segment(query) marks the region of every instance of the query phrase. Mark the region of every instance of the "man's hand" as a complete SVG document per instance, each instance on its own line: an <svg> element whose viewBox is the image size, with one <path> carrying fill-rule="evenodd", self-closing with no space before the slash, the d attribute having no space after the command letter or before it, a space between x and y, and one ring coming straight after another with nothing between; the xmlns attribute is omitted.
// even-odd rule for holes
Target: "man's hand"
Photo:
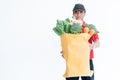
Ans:
<svg viewBox="0 0 120 80"><path fill-rule="evenodd" d="M63 52L64 51L60 51L61 55Z"/></svg>
<svg viewBox="0 0 120 80"><path fill-rule="evenodd" d="M93 49L94 49L94 44L91 44L90 42L89 46L90 50Z"/></svg>
<svg viewBox="0 0 120 80"><path fill-rule="evenodd" d="M94 43L90 44L89 45L90 50L96 48L100 47L100 43L99 40L96 40Z"/></svg>
<svg viewBox="0 0 120 80"><path fill-rule="evenodd" d="M100 47L100 43L99 40L96 40L94 43L94 47L96 48Z"/></svg>
<svg viewBox="0 0 120 80"><path fill-rule="evenodd" d="M60 51L60 53L61 53L63 58L64 58L63 53L63 51Z"/></svg>

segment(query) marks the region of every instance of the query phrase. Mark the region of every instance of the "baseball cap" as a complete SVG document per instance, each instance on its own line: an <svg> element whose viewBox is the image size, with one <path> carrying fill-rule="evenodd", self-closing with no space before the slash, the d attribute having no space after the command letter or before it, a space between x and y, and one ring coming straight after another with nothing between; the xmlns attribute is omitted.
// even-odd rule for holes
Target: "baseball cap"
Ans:
<svg viewBox="0 0 120 80"><path fill-rule="evenodd" d="M79 11L78 10L86 12L85 8L83 4L75 4L74 8L73 9L73 14L75 11Z"/></svg>

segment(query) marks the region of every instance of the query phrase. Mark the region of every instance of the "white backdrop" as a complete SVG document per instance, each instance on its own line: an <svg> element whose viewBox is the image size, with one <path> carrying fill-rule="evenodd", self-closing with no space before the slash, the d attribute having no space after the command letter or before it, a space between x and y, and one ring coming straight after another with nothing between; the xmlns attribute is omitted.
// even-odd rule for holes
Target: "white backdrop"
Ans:
<svg viewBox="0 0 120 80"><path fill-rule="evenodd" d="M64 19L72 16L72 10L75 3L82 3L85 5L87 12L85 18L86 23L91 23L95 25L100 32L99 34L101 46L97 49L95 49L95 56L94 60L95 70L95 80L120 80L119 74L120 70L120 64L119 59L120 61L119 55L120 51L119 47L120 43L119 42L120 38L119 33L120 35L119 26L120 11L119 6L119 0L0 0L0 80L64 80L63 76L65 69L65 62L60 53L61 49L60 43L60 39L52 30L52 29L55 25L56 21L56 19Z"/></svg>

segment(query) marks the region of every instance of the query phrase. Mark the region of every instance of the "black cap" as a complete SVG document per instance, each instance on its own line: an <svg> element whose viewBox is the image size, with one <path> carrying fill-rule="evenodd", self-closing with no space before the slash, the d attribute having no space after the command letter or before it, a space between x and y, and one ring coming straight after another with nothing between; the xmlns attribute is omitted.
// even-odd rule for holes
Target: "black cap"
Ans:
<svg viewBox="0 0 120 80"><path fill-rule="evenodd" d="M75 4L74 8L73 9L73 14L75 11L79 11L78 10L86 12L85 8L83 4Z"/></svg>

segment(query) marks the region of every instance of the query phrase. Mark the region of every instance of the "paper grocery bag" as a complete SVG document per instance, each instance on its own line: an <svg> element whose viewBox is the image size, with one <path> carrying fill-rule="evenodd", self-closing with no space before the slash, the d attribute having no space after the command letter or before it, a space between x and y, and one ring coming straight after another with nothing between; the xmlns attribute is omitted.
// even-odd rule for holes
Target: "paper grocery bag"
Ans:
<svg viewBox="0 0 120 80"><path fill-rule="evenodd" d="M62 34L61 38L61 42L63 54L64 57L66 62L66 70L64 75L62 76L67 77L82 76L92 76L93 72L93 71L90 70L89 58L90 52L89 45L88 41L90 37L90 35L86 33L75 34L71 34L65 33L66 34Z"/></svg>

